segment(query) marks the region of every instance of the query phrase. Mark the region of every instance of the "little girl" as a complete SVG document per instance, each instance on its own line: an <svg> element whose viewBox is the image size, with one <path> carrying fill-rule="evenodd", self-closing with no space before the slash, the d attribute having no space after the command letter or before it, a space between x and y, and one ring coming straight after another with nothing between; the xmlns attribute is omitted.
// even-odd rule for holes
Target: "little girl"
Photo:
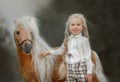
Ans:
<svg viewBox="0 0 120 82"><path fill-rule="evenodd" d="M62 43L61 47L56 50L51 50L47 52L43 53L40 54L41 57L44 57L48 55L53 55L64 54L62 53L66 52L65 58L67 66L67 72L66 81L69 82L92 82L92 70L91 53L91 49L89 43L89 39L86 21L85 17L81 14L73 14L71 15L70 15L66 23L65 38L63 44Z"/></svg>

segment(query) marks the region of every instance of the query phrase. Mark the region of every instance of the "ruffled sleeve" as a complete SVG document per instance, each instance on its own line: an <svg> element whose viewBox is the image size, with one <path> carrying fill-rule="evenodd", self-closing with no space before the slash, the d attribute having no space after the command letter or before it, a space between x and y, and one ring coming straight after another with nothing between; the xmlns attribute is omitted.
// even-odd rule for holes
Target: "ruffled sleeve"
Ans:
<svg viewBox="0 0 120 82"><path fill-rule="evenodd" d="M50 55L62 55L62 54L64 50L64 45L62 43L61 47L60 47L57 49L50 50Z"/></svg>

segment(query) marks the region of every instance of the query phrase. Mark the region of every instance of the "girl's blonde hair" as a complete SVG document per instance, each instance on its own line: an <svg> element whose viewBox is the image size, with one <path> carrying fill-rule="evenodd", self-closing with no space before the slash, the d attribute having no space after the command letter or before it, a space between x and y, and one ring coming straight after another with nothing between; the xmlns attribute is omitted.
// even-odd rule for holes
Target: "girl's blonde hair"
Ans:
<svg viewBox="0 0 120 82"><path fill-rule="evenodd" d="M69 16L67 21L66 24L65 34L64 41L64 55L67 51L68 40L69 32L68 28L69 29L70 20L75 17L81 20L82 21L83 31L82 29L82 34L89 39L89 36L87 27L87 23L85 18L83 14L73 14Z"/></svg>

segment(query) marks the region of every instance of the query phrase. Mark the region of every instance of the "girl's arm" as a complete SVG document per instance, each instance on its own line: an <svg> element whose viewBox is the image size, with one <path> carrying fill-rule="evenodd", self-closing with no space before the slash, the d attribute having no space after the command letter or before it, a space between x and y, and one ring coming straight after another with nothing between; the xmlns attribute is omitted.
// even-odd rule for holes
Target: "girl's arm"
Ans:
<svg viewBox="0 0 120 82"><path fill-rule="evenodd" d="M43 53L40 53L39 57L42 58L48 55L62 55L62 54L64 50L64 45L62 44L60 48L51 50Z"/></svg>
<svg viewBox="0 0 120 82"><path fill-rule="evenodd" d="M62 43L61 47L60 47L57 49L50 50L49 54L52 55L62 55L64 50L64 45Z"/></svg>

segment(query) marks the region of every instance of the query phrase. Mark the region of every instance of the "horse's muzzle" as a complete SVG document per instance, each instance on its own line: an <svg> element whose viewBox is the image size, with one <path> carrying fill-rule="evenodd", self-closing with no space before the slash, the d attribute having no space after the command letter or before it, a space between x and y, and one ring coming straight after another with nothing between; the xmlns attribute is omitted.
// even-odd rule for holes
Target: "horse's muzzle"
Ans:
<svg viewBox="0 0 120 82"><path fill-rule="evenodd" d="M30 53L32 49L33 44L30 42L26 42L28 41L24 42L21 46L24 52L26 53Z"/></svg>

